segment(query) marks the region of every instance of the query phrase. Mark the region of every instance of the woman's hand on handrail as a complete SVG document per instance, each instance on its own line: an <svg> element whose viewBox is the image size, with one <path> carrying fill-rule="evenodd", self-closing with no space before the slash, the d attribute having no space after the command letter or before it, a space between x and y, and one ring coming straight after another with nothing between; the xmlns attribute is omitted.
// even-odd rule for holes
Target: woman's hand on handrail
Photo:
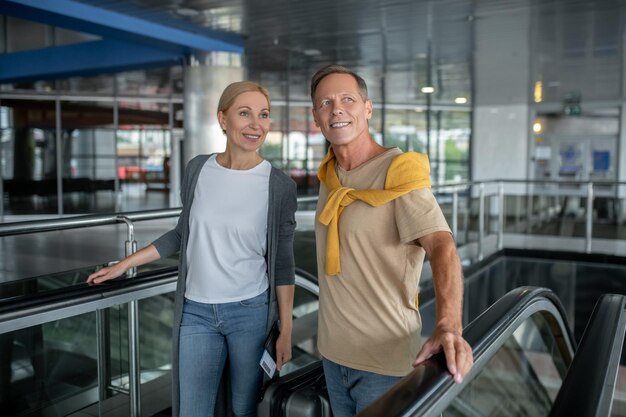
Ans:
<svg viewBox="0 0 626 417"><path fill-rule="evenodd" d="M153 261L160 259L160 255L154 245L150 244L137 252L127 257L121 261L110 266L101 269L89 275L86 282L91 285L99 284L116 278L127 272L130 268L140 266Z"/></svg>

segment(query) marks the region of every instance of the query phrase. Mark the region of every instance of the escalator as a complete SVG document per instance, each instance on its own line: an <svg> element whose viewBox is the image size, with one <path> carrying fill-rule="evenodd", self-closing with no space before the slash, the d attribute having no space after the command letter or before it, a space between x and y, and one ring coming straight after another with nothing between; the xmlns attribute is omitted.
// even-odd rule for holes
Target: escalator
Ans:
<svg viewBox="0 0 626 417"><path fill-rule="evenodd" d="M113 415L171 416L171 341L175 287L177 278L176 259L165 259L140 267L136 277L118 279L96 286L88 286L85 281L93 267L0 284L0 414L9 417ZM296 274L292 360L282 368L285 376L294 375L321 360L316 345L318 290L316 278L299 269ZM132 335L129 305L132 301L138 304L138 332ZM139 363L137 379L141 388L133 393L132 372L132 359L135 355ZM230 415L225 395L219 406L219 415ZM133 394L139 396L139 406L133 410Z"/></svg>
<svg viewBox="0 0 626 417"><path fill-rule="evenodd" d="M177 275L176 260L165 259L141 269L134 279L120 279L98 286L88 286L85 281L93 267L8 282L0 283L0 408L5 416L61 416L70 415L91 405L121 395L128 404L129 382L129 301L138 301L142 329L138 338L139 350L142 354L140 377L142 382L152 386L158 379L169 378L171 334L171 316L167 313L173 309L173 292ZM145 387L143 394L150 394L150 387ZM169 386L165 391L169 398Z"/></svg>
<svg viewBox="0 0 626 417"><path fill-rule="evenodd" d="M105 414L129 407L129 363L125 303L134 298L140 299L140 335L139 339L142 415L169 415L169 384L172 293L176 277L174 262L164 260L166 264L141 270L136 278L93 287L83 284L89 271L78 271L42 278L20 289L0 285L5 295L0 301L0 362L5 372L9 366L12 374L8 387L0 385L8 408L3 407L3 415L18 416ZM442 355L436 356L415 370L358 416L506 416L625 415L626 377L621 371L625 325L624 296L605 296L596 308L575 355L575 342L565 318L565 312L558 298L550 289L523 286L506 294L467 326L464 333L474 352L475 366L462 384L455 384L446 371ZM294 307L293 360L285 366L280 378L268 388L259 407L259 417L286 417L331 416L316 339L318 297L316 278L299 270ZM572 412L571 398L575 398L597 410L596 414ZM229 416L228 405L223 405L219 415ZM596 391L593 401L584 396ZM589 383L602 388L590 391ZM584 410L580 404L572 410Z"/></svg>
<svg viewBox="0 0 626 417"><path fill-rule="evenodd" d="M575 415L601 417L599 416L626 416L626 385L624 340L626 331L626 295L606 294L599 300L589 321L565 380L558 394L549 417L562 417Z"/></svg>
<svg viewBox="0 0 626 417"><path fill-rule="evenodd" d="M625 295L605 295L597 303L577 350L573 350L574 340L564 318L564 311L559 301L550 290L526 287L511 291L470 324L464 331L465 337L474 349L475 365L462 384L454 384L446 370L443 356L434 357L428 364L415 370L377 401L361 412L357 417L462 416L474 417L485 416L626 416L624 377L622 369L624 336L626 327Z"/></svg>

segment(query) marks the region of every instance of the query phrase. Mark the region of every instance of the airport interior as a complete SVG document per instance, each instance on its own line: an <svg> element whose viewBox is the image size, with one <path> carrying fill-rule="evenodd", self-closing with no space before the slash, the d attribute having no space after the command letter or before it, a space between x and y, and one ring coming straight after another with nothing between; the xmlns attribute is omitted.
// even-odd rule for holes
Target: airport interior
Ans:
<svg viewBox="0 0 626 417"><path fill-rule="evenodd" d="M368 131L379 145L428 155L432 190L452 231L464 271L463 333L474 353L474 367L460 385L451 381L441 353L419 366L358 416L626 416L626 82L626 2L617 0L0 0L0 390L0 415L8 417L172 416L172 325L179 256L168 257L128 271L126 276L98 286L86 285L89 274L138 250L175 226L181 211L181 183L185 165L196 155L223 151L226 142L215 113L219 96L228 83L245 79L262 83L271 95L271 127L259 155L294 179L299 194L294 248L296 275L291 359L257 405L259 417L332 416L317 341L319 293L314 230L319 180L316 172L329 146L311 114L310 77L325 64L340 64L364 77L374 108ZM432 269L426 261L419 283L419 307L425 339L434 331L436 308ZM216 416L232 416L226 371L216 407Z"/></svg>

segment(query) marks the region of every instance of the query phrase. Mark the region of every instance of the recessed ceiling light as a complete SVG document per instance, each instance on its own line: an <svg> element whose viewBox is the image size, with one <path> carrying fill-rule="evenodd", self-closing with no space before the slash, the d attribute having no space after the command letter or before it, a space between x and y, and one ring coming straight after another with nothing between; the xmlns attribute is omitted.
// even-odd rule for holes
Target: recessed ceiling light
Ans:
<svg viewBox="0 0 626 417"><path fill-rule="evenodd" d="M306 49L302 52L306 55L309 56L316 56L321 55L321 51L317 49Z"/></svg>
<svg viewBox="0 0 626 417"><path fill-rule="evenodd" d="M456 104L463 104L467 103L467 98L463 97L458 97L454 100Z"/></svg>
<svg viewBox="0 0 626 417"><path fill-rule="evenodd" d="M434 87L430 86L426 86L421 88L421 92L424 93L429 94L434 92L435 91Z"/></svg>

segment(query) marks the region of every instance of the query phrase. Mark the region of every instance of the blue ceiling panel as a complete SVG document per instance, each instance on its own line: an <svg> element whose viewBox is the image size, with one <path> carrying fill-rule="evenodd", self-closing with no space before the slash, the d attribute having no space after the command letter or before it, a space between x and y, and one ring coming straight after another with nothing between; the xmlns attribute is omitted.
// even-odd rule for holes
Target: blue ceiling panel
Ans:
<svg viewBox="0 0 626 417"><path fill-rule="evenodd" d="M222 51L238 53L243 53L243 46L244 42L241 36L231 33L214 31L200 26L192 28L193 32L181 30L173 27L145 20L71 0L1 0L0 5L0 13L53 26L96 35L109 39L114 39L150 45L168 50L184 53L195 51Z"/></svg>
<svg viewBox="0 0 626 417"><path fill-rule="evenodd" d="M188 53L222 51L242 54L244 50L242 37L235 34L210 30L200 26L189 25L194 31L187 31L71 0L0 0L0 14L103 37L101 41L5 54L0 54L0 82L5 83L20 81L30 81L81 75L85 76L108 72L116 72L167 65L173 65L180 62Z"/></svg>
<svg viewBox="0 0 626 417"><path fill-rule="evenodd" d="M123 71L160 66L169 66L177 64L181 56L176 53L148 46L113 40L100 40L70 45L5 54L0 54L0 83L9 83L61 78L80 75L84 76L110 72Z"/></svg>

